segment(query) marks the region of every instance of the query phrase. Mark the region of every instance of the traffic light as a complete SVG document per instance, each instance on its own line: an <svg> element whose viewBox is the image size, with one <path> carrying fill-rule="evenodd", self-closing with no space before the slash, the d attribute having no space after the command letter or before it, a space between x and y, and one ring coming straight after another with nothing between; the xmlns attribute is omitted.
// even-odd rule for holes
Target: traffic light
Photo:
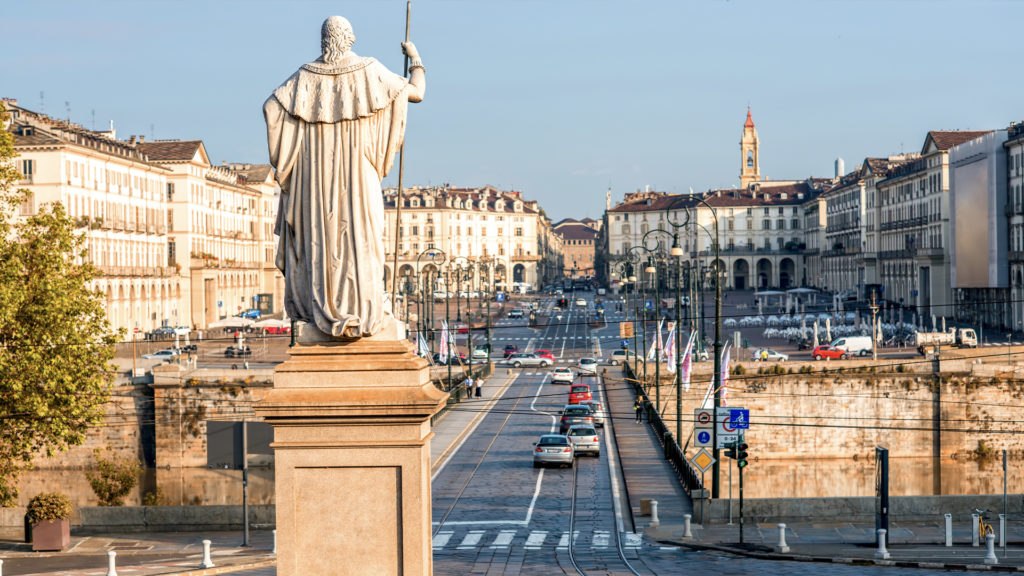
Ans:
<svg viewBox="0 0 1024 576"><path fill-rule="evenodd" d="M748 462L747 460L748 456L747 448L748 450L748 444L744 443L739 443L736 448L735 456L734 457L738 459L737 466L739 468L747 467Z"/></svg>
<svg viewBox="0 0 1024 576"><path fill-rule="evenodd" d="M737 455L736 442L726 443L725 445L726 449L725 454L726 457L736 459Z"/></svg>

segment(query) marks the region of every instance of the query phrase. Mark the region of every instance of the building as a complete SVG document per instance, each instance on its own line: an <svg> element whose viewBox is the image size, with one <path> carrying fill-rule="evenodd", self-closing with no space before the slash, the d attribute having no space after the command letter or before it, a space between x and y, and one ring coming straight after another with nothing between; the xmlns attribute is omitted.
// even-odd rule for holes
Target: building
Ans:
<svg viewBox="0 0 1024 576"><path fill-rule="evenodd" d="M273 169L269 164L230 163L223 166L238 175L238 182L259 191L260 196L257 220L259 251L262 260L260 290L257 296L257 307L264 313L271 313L275 311L283 311L284 285L284 276L276 265L277 237L275 233L276 218L280 200L280 187L274 176Z"/></svg>
<svg viewBox="0 0 1024 576"><path fill-rule="evenodd" d="M554 232L561 237L562 241L564 261L563 276L570 278L588 278L594 276L595 266L594 260L595 254L595 245L599 232L593 219L576 220L572 219L563 219L553 226Z"/></svg>
<svg viewBox="0 0 1024 576"><path fill-rule="evenodd" d="M886 299L912 309L924 317L950 315L953 310L953 296L951 288L950 249L949 151L952 147L985 135L989 131L931 131L927 135L919 157L896 167L883 179L877 182L878 240L878 263L879 277Z"/></svg>
<svg viewBox="0 0 1024 576"><path fill-rule="evenodd" d="M19 106L16 100L4 100L11 117L7 129L12 133L17 156L16 165L23 177L19 184L33 193L21 208L20 215L27 216L36 213L41 205L56 202L63 204L69 216L75 220L84 237L87 259L99 271L93 287L106 295L107 318L114 329L144 332L163 325L188 324L189 316L182 299L188 288L188 277L167 258L170 242L168 227L170 208L166 193L172 172L149 158L133 138L127 142L117 140L115 131L95 132L69 122L54 119Z"/></svg>
<svg viewBox="0 0 1024 576"><path fill-rule="evenodd" d="M397 233L398 243L398 278L411 278L440 271L426 252L434 249L443 251L449 262L458 262L465 268L474 262L479 270L468 282L481 288L512 291L515 287L536 289L561 276L561 241L536 201L525 200L519 192L499 190L489 186L478 188L456 188L448 186L408 188L402 195L401 219L396 228L396 200L399 192L393 188L385 190L385 210L387 235L385 248L387 255L385 277L390 280ZM422 282L402 281L414 291L420 290Z"/></svg>
<svg viewBox="0 0 1024 576"><path fill-rule="evenodd" d="M1008 253L1011 310L1010 315L1011 329L1019 332L1024 331L1024 122L1010 125L1007 134L1007 140L1003 145L1006 151L1007 183L1007 198L1006 207L1008 235L1007 239Z"/></svg>

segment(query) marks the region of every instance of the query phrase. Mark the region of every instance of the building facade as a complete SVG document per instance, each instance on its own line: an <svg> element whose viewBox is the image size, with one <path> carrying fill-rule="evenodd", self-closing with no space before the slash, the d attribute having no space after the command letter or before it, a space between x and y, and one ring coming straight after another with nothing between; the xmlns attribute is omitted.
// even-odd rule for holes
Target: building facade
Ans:
<svg viewBox="0 0 1024 576"><path fill-rule="evenodd" d="M1010 125L1007 135L1007 141L1003 144L1006 150L1007 182L1007 200L1006 207L1008 236L1007 240L1010 292L1010 315L1011 329L1019 332L1024 331L1024 122Z"/></svg>
<svg viewBox="0 0 1024 576"><path fill-rule="evenodd" d="M561 239L563 248L564 266L561 274L568 278L588 278L593 276L595 271L595 254L596 240L599 232L592 224L572 219L565 219L553 225L553 230Z"/></svg>

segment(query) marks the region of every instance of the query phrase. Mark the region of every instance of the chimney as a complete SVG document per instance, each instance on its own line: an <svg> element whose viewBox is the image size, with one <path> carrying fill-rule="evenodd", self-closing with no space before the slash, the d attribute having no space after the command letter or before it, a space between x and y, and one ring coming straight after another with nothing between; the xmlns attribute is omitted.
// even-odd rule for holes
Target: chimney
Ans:
<svg viewBox="0 0 1024 576"><path fill-rule="evenodd" d="M145 136L143 135L139 135L138 138L138 143L140 143L140 144L145 142Z"/></svg>
<svg viewBox="0 0 1024 576"><path fill-rule="evenodd" d="M841 157L837 157L835 161L835 177L838 178L842 177L845 173L845 168L844 161Z"/></svg>

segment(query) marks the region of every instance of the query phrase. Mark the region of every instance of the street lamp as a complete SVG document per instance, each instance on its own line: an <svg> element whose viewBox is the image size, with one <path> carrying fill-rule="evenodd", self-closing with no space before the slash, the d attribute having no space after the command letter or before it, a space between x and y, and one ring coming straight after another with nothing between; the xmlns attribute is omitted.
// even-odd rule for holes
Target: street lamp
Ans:
<svg viewBox="0 0 1024 576"><path fill-rule="evenodd" d="M421 272L420 261L425 255L429 258L428 263L433 265L434 269L443 265L447 258L446 254L443 250L435 248L429 248L416 255L416 273L421 282L427 285L421 287L421 294L417 302L418 320L419 327L418 334L418 339L422 337L423 332L427 326L424 315L420 313L420 306L422 302L430 321L430 327L429 338L431 347L430 351L433 352L434 333L433 328L433 281L431 271L426 272L427 280Z"/></svg>
<svg viewBox="0 0 1024 576"><path fill-rule="evenodd" d="M676 320L675 333L676 340L675 349L676 399L676 438L677 446L682 447L682 374L681 367L682 341L681 333L682 323L680 286L681 282L684 252L679 243L679 229L689 224L689 211L685 211L686 219L683 223L673 222L671 210L666 210L666 221L672 226L673 230L671 234L673 242L669 252L676 260L675 291L675 316Z"/></svg>

